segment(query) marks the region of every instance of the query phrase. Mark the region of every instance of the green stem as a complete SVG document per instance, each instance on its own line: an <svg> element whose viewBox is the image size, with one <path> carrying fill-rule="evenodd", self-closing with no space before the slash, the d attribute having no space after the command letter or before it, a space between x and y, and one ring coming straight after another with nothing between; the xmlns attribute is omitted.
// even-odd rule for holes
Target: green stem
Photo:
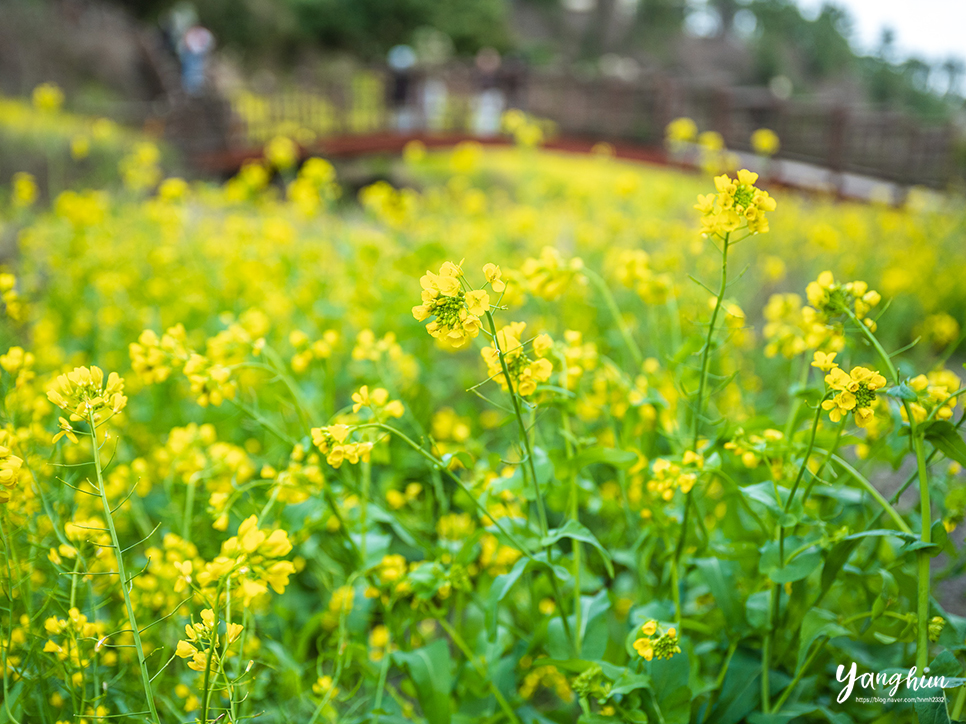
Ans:
<svg viewBox="0 0 966 724"><path fill-rule="evenodd" d="M912 531L895 509L867 479L845 460L836 455L832 455L832 459L852 476L862 487L865 491L869 493L880 506L884 512L890 516L900 530L906 533L912 533Z"/></svg>
<svg viewBox="0 0 966 724"><path fill-rule="evenodd" d="M440 616L437 620L474 668L479 676L486 681L489 688L501 709L510 721L521 724L520 720L502 693L489 676L486 668L475 656L459 633L444 617Z"/></svg>
<svg viewBox="0 0 966 724"><path fill-rule="evenodd" d="M218 605L217 602L214 610L215 616L215 624L209 636L205 670L203 678L203 688L201 724L208 724L211 693L211 675L213 659L215 652L215 639L218 622L217 621L217 611Z"/></svg>
<svg viewBox="0 0 966 724"><path fill-rule="evenodd" d="M573 539L574 600L575 630L575 655L579 656L581 648L582 613L581 590L581 545L579 541ZM571 519L579 522L579 487L577 479L577 471L570 467L570 474L571 491L570 512ZM562 411L562 425L564 432L565 450L568 461L572 460L574 456L574 450L571 441L572 437L570 419L566 411Z"/></svg>
<svg viewBox="0 0 966 724"><path fill-rule="evenodd" d="M151 717L155 724L160 724L160 720L156 707L138 626L131 599L129 585L123 560L123 553L118 538L110 505L104 483L97 439L96 423L92 412L88 419L91 429L90 433L92 443L93 457L99 492L106 521L111 537L113 547L117 553L118 576L137 655L143 687Z"/></svg>
<svg viewBox="0 0 966 724"><path fill-rule="evenodd" d="M960 686L956 698L951 714L951 719L958 722L961 718L963 710L966 705L966 684Z"/></svg>
<svg viewBox="0 0 966 724"><path fill-rule="evenodd" d="M498 530L511 542L514 547L533 563L543 566L543 562L535 558L528 548L521 543L514 535L501 524L499 520L491 516L479 500L476 494L466 486L464 482L447 467L445 463L428 452L401 431L396 428L384 423L366 423L355 427L355 429L370 428L381 429L396 436L432 464L435 468L443 470L466 494L476 507L484 520L489 519ZM569 621L562 606L557 608L566 634L572 645L575 642ZM549 573L549 578L556 600L561 600L557 580L551 569ZM548 548L546 566L552 566L552 560Z"/></svg>
<svg viewBox="0 0 966 724"><path fill-rule="evenodd" d="M824 636L820 643L817 645L798 670L792 680L785 689L783 693L776 703L772 710L772 713L778 713L799 682L806 671L817 656L824 648L830 638Z"/></svg>
<svg viewBox="0 0 966 724"><path fill-rule="evenodd" d="M708 332L702 352L701 370L696 403L693 415L692 449L697 452L701 422L704 413L705 393L709 371L714 332L727 286L727 258L730 234L726 234L723 239L722 254L721 276L719 288L709 325ZM680 534L672 559L672 579L679 579L678 568L685 544L687 533L687 529L694 487L686 493ZM683 614L676 603L678 622ZM675 600L679 601L680 593L675 589Z"/></svg>
<svg viewBox="0 0 966 724"><path fill-rule="evenodd" d="M591 270L585 268L582 273L597 286L620 333L624 342L634 359L635 367L639 370L643 362L643 354L631 334L625 323L611 291L602 276Z"/></svg>
<svg viewBox="0 0 966 724"><path fill-rule="evenodd" d="M186 544L190 542L190 535L193 516L194 505L196 489L196 481L195 476L192 476L187 485L186 499L182 525L182 538Z"/></svg>
<svg viewBox="0 0 966 724"><path fill-rule="evenodd" d="M7 660L8 653L12 646L13 627L15 618L13 607L13 591L11 587L7 594L9 608L7 620L8 628L5 644L0 652L1 656L0 663L3 668L3 695L4 707L8 719L15 724L19 724L19 720L14 716L10 708L9 678L9 670ZM0 537L3 543L6 574L8 586L12 586L13 578L10 565L9 554L11 550L11 543L6 534L4 525L5 511L0 511Z"/></svg>
<svg viewBox="0 0 966 724"><path fill-rule="evenodd" d="M917 598L917 651L916 664L920 674L928 664L929 649L928 626L929 603L931 583L930 560L929 548L923 548L917 552L918 593ZM927 465L922 434L918 431L913 411L907 400L903 400L902 404L906 412L913 448L916 458L920 492L921 540L925 545L931 543L931 512ZM896 384L901 384L898 372L891 359L870 329L860 321L850 309L845 309L846 314L860 329L882 358Z"/></svg>
<svg viewBox="0 0 966 724"><path fill-rule="evenodd" d="M928 665L929 646L928 629L929 603L931 586L930 577L930 563L931 557L928 547L918 551L917 556L918 584L917 613L918 634L917 639L917 669L921 674ZM924 443L921 435L916 435L913 441L919 474L920 492L921 539L924 544L931 543L931 513L928 476L925 460Z"/></svg>
<svg viewBox="0 0 966 724"><path fill-rule="evenodd" d="M701 420L703 416L705 397L705 393L709 371L712 345L715 328L722 304L727 285L728 251L730 234L726 234L723 240L722 253L721 280L710 322L707 336L702 353L701 372L698 391L693 420L692 448L696 450L699 437Z"/></svg>
<svg viewBox="0 0 966 724"><path fill-rule="evenodd" d="M491 313L487 310L486 315L492 336L494 346L498 353L503 374L511 399L515 416L518 424L526 458L535 492L537 504L539 522L542 536L546 536L548 532L548 526L546 510L542 492L538 480L527 428L520 407L519 399L503 351L500 347L499 340L494 320Z"/></svg>

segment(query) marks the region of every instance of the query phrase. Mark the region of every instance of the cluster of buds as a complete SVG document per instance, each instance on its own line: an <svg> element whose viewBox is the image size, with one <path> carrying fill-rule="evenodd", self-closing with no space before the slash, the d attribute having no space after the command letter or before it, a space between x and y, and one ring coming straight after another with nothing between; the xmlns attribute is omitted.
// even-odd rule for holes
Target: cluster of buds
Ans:
<svg viewBox="0 0 966 724"><path fill-rule="evenodd" d="M88 420L92 415L96 423L106 410L115 415L126 406L127 398L123 395L124 381L116 372L110 373L105 387L103 371L94 365L89 368L79 367L68 373L58 376L47 392L48 399L54 404L70 414L70 421Z"/></svg>
<svg viewBox="0 0 966 724"><path fill-rule="evenodd" d="M866 316L881 300L881 295L876 291L870 289L865 281L854 281L843 284L835 281L834 276L831 271L823 271L815 281L809 283L806 288L806 295L810 304L824 320L828 321L850 312L874 332L876 328L875 322Z"/></svg>
<svg viewBox="0 0 966 724"><path fill-rule="evenodd" d="M675 628L669 628L665 631L655 620L650 620L641 626L641 637L635 640L633 645L638 654L650 662L653 658L662 659L669 659L675 654L681 652Z"/></svg>
<svg viewBox="0 0 966 724"><path fill-rule="evenodd" d="M928 636L930 641L937 642L947 621L941 616L933 616L928 623Z"/></svg>
<svg viewBox="0 0 966 724"><path fill-rule="evenodd" d="M326 427L312 428L311 432L313 443L326 457L328 464L334 468L339 468L345 460L352 464L357 464L361 461L368 462L373 445L370 441L354 443L347 441L352 429L344 424L337 424Z"/></svg>
<svg viewBox="0 0 966 724"><path fill-rule="evenodd" d="M202 622L185 625L186 639L178 642L175 654L180 658L188 660L187 664L190 669L200 672L204 671L210 666L212 671L216 672L220 670L219 638L214 613L211 609L204 609L201 614ZM235 623L227 623L225 635L229 646L238 640L243 630L243 626Z"/></svg>
<svg viewBox="0 0 966 724"><path fill-rule="evenodd" d="M538 383L548 381L553 370L552 364L547 357L553 348L553 341L547 334L541 334L532 341L531 350L538 359L534 360L527 355L523 344L520 339L526 325L522 322L515 322L502 328L491 345L482 349L481 354L487 366L487 372L490 378L496 379L504 390L510 389L501 362L501 356L506 365L515 392L524 397L530 396L536 391Z"/></svg>

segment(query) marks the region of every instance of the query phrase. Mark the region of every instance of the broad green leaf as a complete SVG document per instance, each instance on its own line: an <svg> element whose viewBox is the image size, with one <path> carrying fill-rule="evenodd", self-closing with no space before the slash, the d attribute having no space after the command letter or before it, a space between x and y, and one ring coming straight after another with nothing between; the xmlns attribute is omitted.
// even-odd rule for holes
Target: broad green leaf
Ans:
<svg viewBox="0 0 966 724"><path fill-rule="evenodd" d="M725 619L727 627L733 632L746 626L744 611L734 582L740 577L740 568L737 562L732 560L722 560L718 558L701 558L694 561L710 590Z"/></svg>
<svg viewBox="0 0 966 724"><path fill-rule="evenodd" d="M821 585L820 596L824 597L824 595L831 587L853 552L857 548L861 541L857 538L849 540L844 540L835 545L827 554L821 577Z"/></svg>
<svg viewBox="0 0 966 724"><path fill-rule="evenodd" d="M788 561L787 555L802 543L797 537L789 537L785 542L786 561L784 566L781 565L778 542L771 541L764 546L759 564L759 572L768 576L773 582L781 584L797 581L805 578L817 568L822 562L821 550L809 549Z"/></svg>
<svg viewBox="0 0 966 724"><path fill-rule="evenodd" d="M759 591L749 596L745 605L745 611L746 617L750 625L756 630L761 631L765 629L768 625L770 602L770 591Z"/></svg>
<svg viewBox="0 0 966 724"><path fill-rule="evenodd" d="M776 498L774 485L769 482L764 482L739 488L741 494L751 501L758 503L764 506L771 512L777 516L781 515L783 502L780 504ZM786 489L780 488L779 490L787 495Z"/></svg>
<svg viewBox="0 0 966 724"><path fill-rule="evenodd" d="M568 538L586 543L594 547L600 553L610 578L614 577L613 565L610 556L590 530L575 520L570 519L563 527L551 530L541 541L541 545L545 547L553 544L563 538Z"/></svg>
<svg viewBox="0 0 966 724"><path fill-rule="evenodd" d="M802 623L797 667L801 668L814 642L821 637L834 638L840 636L853 636L850 631L838 624L836 615L824 609L812 608L805 616Z"/></svg>
<svg viewBox="0 0 966 724"><path fill-rule="evenodd" d="M451 675L451 661L449 647L445 640L438 639L427 646L408 652L392 652L393 662L407 670L415 685L423 715L430 724L449 724L451 717L450 707Z"/></svg>
<svg viewBox="0 0 966 724"><path fill-rule="evenodd" d="M614 682L610 692L610 695L625 694L638 689L646 689L650 687L651 679L647 674L641 673L633 673L629 669L625 669L623 673Z"/></svg>
<svg viewBox="0 0 966 724"><path fill-rule="evenodd" d="M646 668L651 677L655 704L658 708L665 724L688 724L690 720L691 692L688 685L689 679L689 663L687 653L682 652L667 660L655 659L647 663Z"/></svg>
<svg viewBox="0 0 966 724"><path fill-rule="evenodd" d="M717 700L705 724L738 724L760 705L760 687L761 663L759 659L742 652L734 654Z"/></svg>
<svg viewBox="0 0 966 724"><path fill-rule="evenodd" d="M952 423L945 421L932 421L922 426L925 439L929 441L946 456L962 465L966 466L966 442Z"/></svg>

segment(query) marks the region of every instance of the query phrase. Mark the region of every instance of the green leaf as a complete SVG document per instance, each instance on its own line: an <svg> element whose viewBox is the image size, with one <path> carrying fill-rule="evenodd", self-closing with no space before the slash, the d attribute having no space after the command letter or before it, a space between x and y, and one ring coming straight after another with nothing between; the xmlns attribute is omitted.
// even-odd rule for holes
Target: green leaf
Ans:
<svg viewBox="0 0 966 724"><path fill-rule="evenodd" d="M525 557L518 560L510 572L497 576L491 585L488 604L486 621L491 640L495 638L497 625L497 617L499 605L528 567L532 560Z"/></svg>
<svg viewBox="0 0 966 724"><path fill-rule="evenodd" d="M759 564L759 572L768 576L773 582L781 584L797 581L805 578L817 568L822 562L822 555L820 550L810 549L798 555L781 566L778 542L771 541L762 548L762 554ZM789 537L785 542L785 548L786 554L801 544L801 540L796 537Z"/></svg>
<svg viewBox="0 0 966 724"><path fill-rule="evenodd" d="M612 561L610 556L590 530L572 518L563 527L551 530L541 541L541 545L545 547L553 544L563 538L568 538L586 543L594 547L600 554L610 577L614 578L614 571Z"/></svg>
<svg viewBox="0 0 966 724"><path fill-rule="evenodd" d="M688 686L690 670L687 653L682 652L667 660L653 660L646 665L652 680L651 689L654 693L654 703L659 710L665 724L688 724L690 720L691 692Z"/></svg>
<svg viewBox="0 0 966 724"><path fill-rule="evenodd" d="M694 561L710 590L717 604L725 618L726 623L731 632L746 627L744 611L735 586L734 582L740 578L740 568L737 562L732 560L723 560L716 558L701 558Z"/></svg>
<svg viewBox="0 0 966 724"><path fill-rule="evenodd" d="M892 536L901 538L908 541L914 541L919 537L914 534L896 530L886 529L875 529L849 535L842 539L845 541L857 540L869 537L881 537Z"/></svg>
<svg viewBox="0 0 966 724"><path fill-rule="evenodd" d="M773 484L769 482L764 482L738 488L742 494L751 501L756 502L764 506L771 512L777 516L782 514L782 505L777 501L775 493L775 488Z"/></svg>
<svg viewBox="0 0 966 724"><path fill-rule="evenodd" d="M418 698L425 718L431 724L449 724L451 719L450 704L450 694L452 683L450 650L445 640L438 639L427 646L408 652L392 652L393 661L398 665L407 669L416 687Z"/></svg>
<svg viewBox="0 0 966 724"><path fill-rule="evenodd" d="M966 466L966 444L954 425L947 421L931 421L922 425L920 429L923 430L925 439L929 441L947 457L957 462L961 465Z"/></svg>
<svg viewBox="0 0 966 724"><path fill-rule="evenodd" d="M761 665L760 660L743 653L736 653L733 657L721 689L720 695L706 724L739 724L760 704L760 687Z"/></svg>
<svg viewBox="0 0 966 724"><path fill-rule="evenodd" d="M834 638L840 636L852 636L852 632L838 624L836 615L824 609L812 608L805 616L802 623L800 635L800 641L797 668L801 668L814 642L821 637Z"/></svg>
<svg viewBox="0 0 966 724"><path fill-rule="evenodd" d="M629 468L637 462L639 456L634 452L611 448L591 447L582 451L574 457L572 463L577 471L588 465L602 463L621 469Z"/></svg>
<svg viewBox="0 0 966 724"><path fill-rule="evenodd" d="M647 674L641 673L633 673L629 669L625 669L621 675L615 680L610 691L610 695L625 694L638 689L646 689L650 687L651 683L651 678Z"/></svg>
<svg viewBox="0 0 966 724"><path fill-rule="evenodd" d="M905 401L914 402L918 400L918 394L904 382L894 387L889 389L886 394L897 399Z"/></svg>
<svg viewBox="0 0 966 724"><path fill-rule="evenodd" d="M930 537L932 543L938 546L940 550L955 556L956 552L955 547L949 538L948 533L944 525L942 520L937 520L932 523Z"/></svg>
<svg viewBox="0 0 966 724"><path fill-rule="evenodd" d="M831 587L850 557L861 541L858 538L844 540L837 544L828 552L822 574L820 595L823 596Z"/></svg>
<svg viewBox="0 0 966 724"><path fill-rule="evenodd" d="M745 605L745 609L746 617L749 623L755 630L760 631L765 630L768 624L770 601L770 591L759 591L749 596Z"/></svg>

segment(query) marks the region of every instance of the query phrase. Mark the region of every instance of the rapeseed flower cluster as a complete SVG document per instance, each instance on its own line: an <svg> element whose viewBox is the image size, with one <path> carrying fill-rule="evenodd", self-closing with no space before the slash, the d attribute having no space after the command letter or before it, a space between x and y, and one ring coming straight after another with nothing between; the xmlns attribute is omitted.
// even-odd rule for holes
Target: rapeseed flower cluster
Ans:
<svg viewBox="0 0 966 724"><path fill-rule="evenodd" d="M693 207L701 213L702 233L706 236L716 236L720 238L745 227L750 234L767 233L769 228L766 212L774 211L777 207L775 200L765 191L755 186L759 174L746 170L740 170L737 174L737 178L733 179L726 174L716 176L714 180L717 194L698 195L698 203Z"/></svg>
<svg viewBox="0 0 966 724"><path fill-rule="evenodd" d="M641 636L635 640L633 645L638 654L646 660L650 661L655 658L660 659L670 659L675 654L681 652L676 631L673 627L665 629L654 620L649 620L641 626L640 632Z"/></svg>
<svg viewBox="0 0 966 724"><path fill-rule="evenodd" d="M860 366L854 367L848 374L831 359L836 355L825 356L820 352L816 354L814 365L828 370L825 381L831 391L836 393L833 397L822 402L822 408L829 412L830 419L834 422L840 422L849 412L853 415L856 425L861 428L869 427L874 416L873 406L876 400L876 392L886 387L887 383L886 379L876 371Z"/></svg>
<svg viewBox="0 0 966 724"><path fill-rule="evenodd" d="M851 313L873 331L877 330L875 321L867 316L872 309L878 305L882 296L874 290L869 289L868 284L862 281L856 281L843 284L835 281L834 276L830 271L824 271L812 282L807 285L806 292L809 304L815 309L823 320L832 321L847 313Z"/></svg>
<svg viewBox="0 0 966 724"><path fill-rule="evenodd" d="M348 439L352 431L351 427L340 423L326 427L312 428L311 433L313 444L324 454L329 465L338 469L346 460L351 464L356 464L361 461L368 462L374 445L371 441L357 442L349 442Z"/></svg>
<svg viewBox="0 0 966 724"><path fill-rule="evenodd" d="M431 317L435 317L425 328L434 337L454 347L461 347L480 333L482 318L490 312L490 299L486 290L466 290L463 285L463 272L460 264L445 261L437 275L429 271L419 280L422 287L422 304L412 308L413 317L419 322Z"/></svg>
<svg viewBox="0 0 966 724"><path fill-rule="evenodd" d="M546 334L538 335L530 344L530 348L536 359L532 359L527 353L521 338L526 326L525 322L514 322L500 329L491 345L482 349L481 354L486 364L488 377L497 381L504 390L509 390L510 386L503 368L505 363L514 392L524 397L528 397L536 393L538 384L549 380L554 366L548 357L553 348L553 340Z"/></svg>

